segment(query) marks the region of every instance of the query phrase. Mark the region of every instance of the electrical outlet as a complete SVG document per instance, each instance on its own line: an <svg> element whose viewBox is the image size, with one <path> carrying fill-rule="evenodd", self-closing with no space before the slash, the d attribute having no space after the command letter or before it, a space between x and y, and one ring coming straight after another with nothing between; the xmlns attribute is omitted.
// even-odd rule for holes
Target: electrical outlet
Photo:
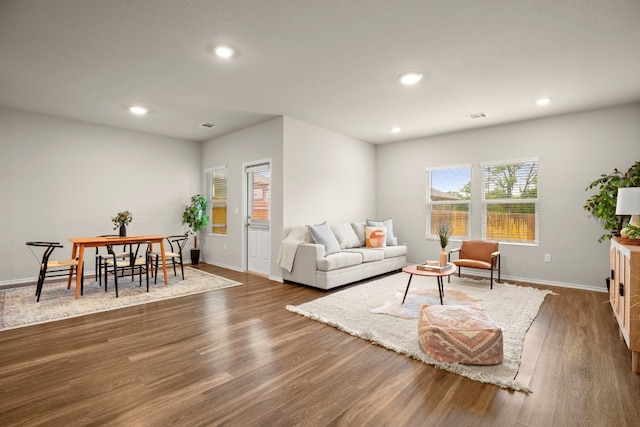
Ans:
<svg viewBox="0 0 640 427"><path fill-rule="evenodd" d="M545 254L544 257L544 262L549 263L551 262L551 254Z"/></svg>
<svg viewBox="0 0 640 427"><path fill-rule="evenodd" d="M227 246L226 242L223 246L223 250L226 251L227 250Z"/></svg>

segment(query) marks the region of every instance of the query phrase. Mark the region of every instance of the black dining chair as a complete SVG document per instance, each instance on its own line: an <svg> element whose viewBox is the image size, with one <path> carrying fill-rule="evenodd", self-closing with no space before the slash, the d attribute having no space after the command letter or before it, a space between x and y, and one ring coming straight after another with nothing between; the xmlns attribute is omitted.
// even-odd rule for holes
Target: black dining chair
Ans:
<svg viewBox="0 0 640 427"><path fill-rule="evenodd" d="M37 259L38 258L35 252L36 249L44 249L40 262L40 266L36 290L37 303L39 302L41 295L45 279L53 277L67 277L74 272L77 276L79 263L78 259L70 259L52 260L50 258L55 249L64 247L58 242L32 241L25 243ZM81 275L81 296L83 293L84 277Z"/></svg>
<svg viewBox="0 0 640 427"><path fill-rule="evenodd" d="M169 251L165 251L165 262L171 261L173 266L174 276L177 276L177 264L181 265L180 266L182 278L184 280L183 250L189 238L187 235L176 235L167 237L167 240L169 244ZM150 255L151 260L154 267L154 284L158 283L157 282L159 263L162 255L160 252L151 252Z"/></svg>
<svg viewBox="0 0 640 427"><path fill-rule="evenodd" d="M107 246L107 251L110 257L105 262L104 274L105 286L105 292L109 291L107 287L109 268L114 276L114 282L116 297L118 297L118 277L124 277L130 274L132 282L134 282L136 271L139 277L139 285L142 286L142 274L144 273L146 277L146 289L149 293L149 277L150 257L149 252L150 242L141 242L134 245L129 243L130 252L128 257L119 257L119 255L112 246ZM139 253L142 247L142 254ZM135 250L132 249L135 245Z"/></svg>
<svg viewBox="0 0 640 427"><path fill-rule="evenodd" d="M107 260L112 258L112 255L107 252L106 254L99 249L102 247L96 246L95 251L95 270L96 278L100 286L102 286L102 282L103 272L105 268L105 264ZM131 252L127 252L127 245L123 245L122 251L116 253L116 258L127 258L131 256ZM106 235L101 235L97 237L119 237L119 235L110 234Z"/></svg>

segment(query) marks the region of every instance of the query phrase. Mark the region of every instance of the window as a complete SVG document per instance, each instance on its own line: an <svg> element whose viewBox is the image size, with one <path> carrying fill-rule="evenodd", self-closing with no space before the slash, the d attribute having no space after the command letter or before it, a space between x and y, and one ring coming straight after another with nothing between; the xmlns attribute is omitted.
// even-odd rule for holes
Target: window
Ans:
<svg viewBox="0 0 640 427"><path fill-rule="evenodd" d="M518 161L486 163L482 165L483 169L483 239L527 243L538 243L539 218L538 213L538 167L539 159L527 159Z"/></svg>
<svg viewBox="0 0 640 427"><path fill-rule="evenodd" d="M227 170L226 166L222 166L206 170L209 196L209 203L211 211L211 233L219 235L227 235Z"/></svg>
<svg viewBox="0 0 640 427"><path fill-rule="evenodd" d="M443 168L427 169L427 214L426 223L427 236L433 236L437 235L438 226L445 223L449 226L451 236L462 237L470 236L471 177L471 165L462 165Z"/></svg>

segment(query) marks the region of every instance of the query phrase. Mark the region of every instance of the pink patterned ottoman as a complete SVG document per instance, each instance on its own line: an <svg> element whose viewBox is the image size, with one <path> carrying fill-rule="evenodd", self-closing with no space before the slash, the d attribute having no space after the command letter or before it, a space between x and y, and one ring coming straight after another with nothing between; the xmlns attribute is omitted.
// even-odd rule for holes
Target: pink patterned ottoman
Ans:
<svg viewBox="0 0 640 427"><path fill-rule="evenodd" d="M458 306L437 305L431 306L423 305L420 310L418 332L420 344L425 353L434 359L443 362L477 365L494 365L503 362L503 338L501 328L495 325L487 315L479 308L458 305Z"/></svg>

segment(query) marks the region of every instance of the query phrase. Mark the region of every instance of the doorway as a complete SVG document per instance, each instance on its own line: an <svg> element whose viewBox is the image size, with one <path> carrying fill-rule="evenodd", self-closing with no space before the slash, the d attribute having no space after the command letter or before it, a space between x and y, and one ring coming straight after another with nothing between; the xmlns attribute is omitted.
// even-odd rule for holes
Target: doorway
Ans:
<svg viewBox="0 0 640 427"><path fill-rule="evenodd" d="M246 203L247 209L246 224L247 230L246 259L248 271L267 276L270 274L270 250L271 246L270 221L270 202L271 198L270 189L271 180L270 171L270 162L266 161L245 166L246 182Z"/></svg>

